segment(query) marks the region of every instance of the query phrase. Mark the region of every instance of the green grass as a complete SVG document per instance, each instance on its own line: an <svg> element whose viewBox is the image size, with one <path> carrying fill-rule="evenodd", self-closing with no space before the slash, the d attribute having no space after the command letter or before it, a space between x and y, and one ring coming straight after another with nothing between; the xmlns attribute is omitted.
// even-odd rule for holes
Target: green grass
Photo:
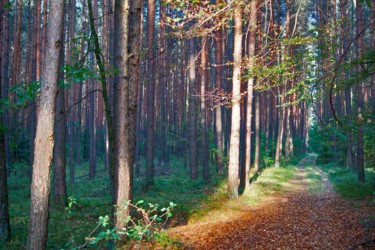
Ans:
<svg viewBox="0 0 375 250"><path fill-rule="evenodd" d="M316 168L312 167L306 167L303 169L305 169L307 173L306 178L305 178L308 183L308 188L311 193L315 194L321 192L323 188L322 177L317 171Z"/></svg>
<svg viewBox="0 0 375 250"><path fill-rule="evenodd" d="M375 192L374 185L374 174L375 174L373 169L366 169L365 173L367 181L366 183L359 183L357 177L357 173L350 169L349 168L336 166L332 164L327 164L319 166L327 173L329 179L334 186L335 191L340 194L344 198L361 199L372 196Z"/></svg>
<svg viewBox="0 0 375 250"><path fill-rule="evenodd" d="M251 204L259 202L263 197L283 189L283 185L294 175L294 166L264 169L255 182L251 184L251 190L234 202L226 199L226 173L220 174L215 173L212 166L211 183L205 183L200 172L198 180L189 180L189 170L180 159L172 159L168 167L156 171L169 173L167 175L155 177L155 186L150 191L145 193L142 188L143 178L134 178L134 201L143 200L147 203L158 204L162 207L168 206L171 200L178 205L173 212L174 215L170 222L170 226L187 223L193 220L199 220L213 211L225 212L229 203L231 209L235 210L243 204ZM109 180L107 174L102 165L98 165L98 175L92 179L88 179L88 163L83 163L75 172L77 178L73 186L68 185L68 196L74 197L77 202L72 208L70 213L64 208L56 206L51 199L48 242L47 249L65 249L71 246L81 246L91 231L96 227L99 216L110 215L112 211L111 198L109 194ZM30 197L30 180L27 171L29 167L19 164L17 168L17 173L11 173L9 180L9 195L12 237L12 241L6 244L5 249L24 249L26 244ZM168 238L161 240L168 243Z"/></svg>
<svg viewBox="0 0 375 250"><path fill-rule="evenodd" d="M287 165L286 167L272 168L268 168L264 170L259 176L255 182L251 184L249 192L244 193L243 198L246 204L256 203L260 201L264 197L266 196L282 190L287 182L294 176L295 172L295 167L292 165Z"/></svg>

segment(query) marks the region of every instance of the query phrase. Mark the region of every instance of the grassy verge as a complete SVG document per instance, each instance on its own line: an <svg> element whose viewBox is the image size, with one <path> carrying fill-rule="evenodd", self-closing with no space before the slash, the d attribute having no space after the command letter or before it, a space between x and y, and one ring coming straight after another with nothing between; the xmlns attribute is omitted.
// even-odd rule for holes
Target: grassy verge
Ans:
<svg viewBox="0 0 375 250"><path fill-rule="evenodd" d="M305 169L307 174L305 180L306 180L308 184L308 188L311 193L315 194L321 192L323 189L322 177L317 171L315 167L308 166L310 167L308 167L303 168Z"/></svg>
<svg viewBox="0 0 375 250"><path fill-rule="evenodd" d="M171 200L178 205L173 212L174 215L170 222L170 226L188 223L190 221L199 220L213 211L218 211L219 216L223 216L227 213L238 210L242 205L254 204L260 201L263 197L283 189L284 184L294 175L294 167L289 165L285 167L265 169L251 185L250 192L245 193L237 200L228 201L226 197L226 173L218 174L213 171L211 173L211 182L207 184L200 178L196 180L189 180L189 169L183 165L183 161L176 159L172 159L168 167L157 169L158 173L164 173L155 177L155 187L145 194L142 189L143 178L134 178L134 201L143 200L147 203L158 204L162 207L167 206ZM77 178L73 185L68 185L68 195L76 200L71 209L56 206L51 199L48 242L47 249L67 249L83 245L87 236L97 225L98 217L111 214L112 210L108 176L102 166L98 165L98 175L92 179L88 178L88 164L84 162L82 166L76 168L75 173ZM0 245L0 249L24 249L26 244L30 197L30 179L28 173L29 166L17 165L17 172L12 172L9 178L9 196L12 236L12 240L5 247ZM161 241L168 243L167 237Z"/></svg>
<svg viewBox="0 0 375 250"><path fill-rule="evenodd" d="M375 191L374 186L374 169L366 169L365 174L367 179L367 183L359 183L357 179L357 173L350 169L345 167L341 167L334 165L333 163L319 166L321 169L327 173L329 179L334 186L335 191L339 194L344 198L359 199L363 199L369 197L373 195Z"/></svg>
<svg viewBox="0 0 375 250"><path fill-rule="evenodd" d="M226 182L222 181L213 194L206 199L205 201L201 203L200 208L190 215L188 222L193 223L197 221L203 221L227 218L241 210L246 206L259 204L263 198L277 192L283 190L285 184L294 176L295 170L295 166L288 165L288 166L277 168L269 168L265 169L257 176L255 181L251 183L250 189L237 199L231 200L226 199Z"/></svg>

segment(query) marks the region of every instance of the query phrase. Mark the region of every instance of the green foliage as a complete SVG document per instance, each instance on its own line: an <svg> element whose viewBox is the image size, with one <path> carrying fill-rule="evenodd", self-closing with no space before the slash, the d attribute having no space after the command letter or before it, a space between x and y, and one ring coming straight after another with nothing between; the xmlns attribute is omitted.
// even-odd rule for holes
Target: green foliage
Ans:
<svg viewBox="0 0 375 250"><path fill-rule="evenodd" d="M11 98L4 98L0 99L0 108L1 106L0 112L5 112L11 109L19 109L26 108L31 102L35 100L37 95L39 92L41 86L40 81L33 81L35 82L28 83L24 83L24 82L10 87L10 94Z"/></svg>
<svg viewBox="0 0 375 250"><path fill-rule="evenodd" d="M74 207L77 203L76 197L75 199L73 196L69 196L68 199L68 203L66 207L65 208L68 212L70 215L72 212L73 205Z"/></svg>
<svg viewBox="0 0 375 250"><path fill-rule="evenodd" d="M133 208L133 215L129 215L124 222L126 226L120 229L115 228L111 228L110 217L107 215L99 217L97 224L93 231L85 238L86 240L85 244L78 248L93 247L99 247L105 245L105 243L110 244L110 241L120 240L122 236L126 236L126 239L132 241L138 241L138 244L143 244L146 242L150 242L160 237L162 229L165 224L172 215L172 210L177 204L170 202L168 207L164 207L160 209L158 204L154 204L148 203L146 207L142 206L145 202L141 200L134 204L129 201L124 202L119 211L120 214L123 210L130 207ZM91 236L96 233L96 236Z"/></svg>
<svg viewBox="0 0 375 250"><path fill-rule="evenodd" d="M342 197L349 198L362 199L371 196L375 190L374 187L374 175L375 173L373 169L366 169L366 176L369 176L369 181L366 183L359 183L357 180L357 175L352 169L338 166L331 163L331 164L322 165L320 166L328 175L328 177L333 184L335 191L339 193Z"/></svg>

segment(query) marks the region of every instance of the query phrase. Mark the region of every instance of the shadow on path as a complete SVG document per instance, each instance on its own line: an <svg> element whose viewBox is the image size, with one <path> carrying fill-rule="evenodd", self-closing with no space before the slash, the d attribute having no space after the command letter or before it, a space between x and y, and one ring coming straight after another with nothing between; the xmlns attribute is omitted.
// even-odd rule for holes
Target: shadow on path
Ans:
<svg viewBox="0 0 375 250"><path fill-rule="evenodd" d="M309 155L298 164L295 176L288 182L285 189L274 195L265 198L260 205L253 206L249 205L239 208L237 213L229 218L217 220L210 220L204 223L197 223L172 229L170 233L181 240L185 245L185 249L347 249L369 240L375 238L375 231L365 232L362 227L356 210L348 203L340 198L334 191L324 172L315 169L322 177L324 187L321 192L312 194L308 190L305 167L314 166L317 155Z"/></svg>

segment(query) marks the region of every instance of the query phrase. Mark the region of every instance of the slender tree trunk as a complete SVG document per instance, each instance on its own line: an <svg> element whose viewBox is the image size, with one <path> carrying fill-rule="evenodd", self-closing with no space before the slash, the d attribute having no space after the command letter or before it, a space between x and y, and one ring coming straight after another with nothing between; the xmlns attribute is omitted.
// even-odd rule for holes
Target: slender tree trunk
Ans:
<svg viewBox="0 0 375 250"><path fill-rule="evenodd" d="M255 153L254 164L254 168L256 172L260 172L260 146L261 148L260 141L260 104L261 94L258 92L255 97Z"/></svg>
<svg viewBox="0 0 375 250"><path fill-rule="evenodd" d="M166 7L163 3L160 7L160 17L161 15L160 24L160 61L161 68L157 71L159 71L161 75L160 80L160 89L159 94L160 92L161 110L161 128L160 132L161 138L160 143L161 141L161 164L163 165L169 162L168 137L168 131L167 106L166 96L167 90L166 92L168 82L166 73L167 71L166 66L167 68L166 56L167 52L166 51L167 47L166 34L166 27L165 27L167 20L166 11Z"/></svg>
<svg viewBox="0 0 375 250"><path fill-rule="evenodd" d="M11 234L9 212L8 197L7 176L6 158L5 149L5 136L3 131L4 129L0 130L0 242L9 241L11 238ZM0 83L1 83L3 78L2 74L3 74L2 70L3 56L3 40L4 39L0 38ZM3 34L3 19L4 13L2 8L0 8L0 34ZM4 113L0 112L0 128L5 128L4 123L3 114ZM3 86L0 84L0 98L3 98L2 90ZM0 0L0 6L4 6L4 1Z"/></svg>
<svg viewBox="0 0 375 250"><path fill-rule="evenodd" d="M228 174L228 181L227 194L229 198L238 198L239 174L239 163L240 129L240 124L241 116L240 112L241 90L241 76L242 44L242 4L237 4L235 11L235 15L234 20L235 24L234 37L233 68L233 76L232 99L232 111L231 122L230 145L229 159Z"/></svg>
<svg viewBox="0 0 375 250"><path fill-rule="evenodd" d="M9 9L5 9L3 12L3 29L1 33L2 34L2 38L3 43L2 48L2 64L0 64L1 69L0 70L2 75L0 77L2 92L1 98L8 99L9 90L8 92L9 84L9 53L8 53L10 45L9 36ZM9 144L9 133L5 133L5 152L6 164L8 165L10 161ZM5 110L3 113L3 120L4 126L9 127L9 112ZM9 0L3 0L4 2L3 4L9 3Z"/></svg>
<svg viewBox="0 0 375 250"><path fill-rule="evenodd" d="M58 86L59 67L62 45L63 41L61 39L63 30L64 12L64 2L59 0L51 0L50 9L49 23L47 35L47 45L45 58L45 62L42 73L42 82L38 104L37 115L38 113L35 143L33 169L31 187L31 200L29 226L27 245L27 249L42 250L46 248L47 236L48 214L50 187L50 179L54 140L54 132L53 134L55 116L56 98Z"/></svg>
<svg viewBox="0 0 375 250"><path fill-rule="evenodd" d="M140 54L141 24L142 0L135 0L128 2L128 0L115 0L115 42L114 46L116 67L119 69L119 74L115 75L114 102L114 131L115 137L114 164L115 168L114 183L115 204L116 208L115 215L115 224L116 228L121 228L125 226L125 219L129 213L129 207L123 206L126 201L132 199L132 188L134 157L136 138L136 121L137 101L138 83L140 76L140 70L139 66Z"/></svg>
<svg viewBox="0 0 375 250"><path fill-rule="evenodd" d="M251 128L252 122L252 109L253 97L254 77L250 77L247 82L247 88L246 111L246 127L245 150L245 166L243 169L245 170L244 177L244 188L246 192L250 187L249 183L251 162L251 136L252 132ZM255 55L256 33L257 26L256 22L257 0L252 0L250 8L249 25L250 33L248 43L248 50L249 70L251 70L254 65Z"/></svg>
<svg viewBox="0 0 375 250"><path fill-rule="evenodd" d="M96 29L94 21L94 17L92 5L90 0L88 0L88 5L90 26L92 34L92 38L94 45L94 52L97 66L98 66L100 78L99 80L101 84L102 97L104 102L104 109L106 116L108 136L109 138L109 146L110 150L109 155L109 175L111 186L113 183L113 171L114 165L113 160L111 157L114 151L114 139L113 124L112 119L111 106L109 102L109 98L107 90L107 86L106 75L105 71L104 62L101 55L101 49L99 44L99 40ZM94 156L96 159L96 144L94 147ZM96 124L93 120L91 124L95 125ZM90 166L91 164L91 155L90 157ZM93 93L92 96L89 98L93 98ZM97 137L93 134L94 138Z"/></svg>
<svg viewBox="0 0 375 250"><path fill-rule="evenodd" d="M196 107L197 106L196 99L196 64L195 59L196 55L195 48L195 38L190 38L188 42L189 66L188 74L189 82L189 135L190 157L190 179L198 179L198 168L197 147L197 140Z"/></svg>
<svg viewBox="0 0 375 250"><path fill-rule="evenodd" d="M54 129L55 144L54 149L54 176L53 197L55 202L61 206L64 206L66 201L66 124L65 101L65 92L64 87L59 87L59 88L56 100L56 111ZM60 61L61 59L60 65L64 65L64 54L63 56L64 48L64 44L61 50ZM64 75L63 72L60 72L60 79L64 79ZM61 39L63 42L63 37Z"/></svg>
<svg viewBox="0 0 375 250"><path fill-rule="evenodd" d="M364 156L363 152L364 148L363 133L363 119L364 121L363 114L364 109L363 96L363 83L359 82L356 87L357 107L358 130L357 133L357 159L358 181L365 182L364 161ZM356 11L356 26L357 34L363 30L364 27L363 14L364 16L363 5L361 2L357 2ZM358 56L361 56L364 52L364 33L358 37L357 48ZM358 70L361 70L360 66Z"/></svg>
<svg viewBox="0 0 375 250"><path fill-rule="evenodd" d="M208 45L208 40L205 35L202 39L202 43L201 64L201 73L202 71L201 78L200 92L201 98L200 108L201 114L201 131L202 143L201 154L203 170L203 178L207 183L210 179L208 156L208 145L207 140L206 109L206 85L208 81L207 67Z"/></svg>
<svg viewBox="0 0 375 250"><path fill-rule="evenodd" d="M154 129L155 121L154 117L155 115L155 61L154 44L155 22L155 0L148 0L147 28L147 32L148 60L148 70L147 74L148 78L147 89L148 96L147 111L147 123L148 127L147 132L147 148L146 171L145 190L147 190L154 185L154 137L155 127Z"/></svg>
<svg viewBox="0 0 375 250"><path fill-rule="evenodd" d="M55 202L61 205L65 205L66 199L66 131L64 99L64 91L61 87L57 96L56 107L55 137L54 158L54 192L53 194Z"/></svg>
<svg viewBox="0 0 375 250"><path fill-rule="evenodd" d="M223 143L223 136L222 113L222 107L218 104L215 109L215 129L216 137L215 135L216 143L216 166L217 172L222 173L223 171L223 150L224 152ZM215 72L215 86L217 91L221 91L223 86L222 80L223 76L223 52L222 48L223 38L223 29L221 28L215 32L215 65L216 63Z"/></svg>
<svg viewBox="0 0 375 250"><path fill-rule="evenodd" d="M13 86L18 83L19 83L20 70L21 56L21 38L22 18L23 0L18 0L17 11L17 24L15 32L14 48L13 61L12 84Z"/></svg>

